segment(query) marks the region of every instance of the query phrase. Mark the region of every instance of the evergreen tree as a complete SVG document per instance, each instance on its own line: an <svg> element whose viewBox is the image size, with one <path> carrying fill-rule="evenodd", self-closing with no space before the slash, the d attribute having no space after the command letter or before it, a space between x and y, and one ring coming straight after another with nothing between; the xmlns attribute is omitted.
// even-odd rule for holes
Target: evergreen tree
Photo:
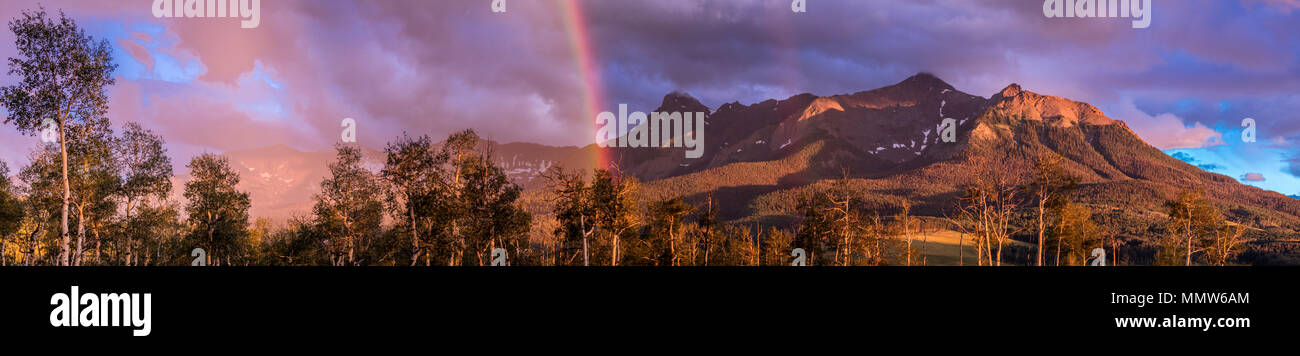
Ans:
<svg viewBox="0 0 1300 356"><path fill-rule="evenodd" d="M828 208L834 205L829 196L820 191L815 193L806 195L800 198L797 208L802 214L802 218L795 236L791 244L791 248L802 248L806 254L806 260L809 265L816 265L823 264L819 260L825 247L830 243L829 238L837 229L835 225L836 219L829 213Z"/></svg>

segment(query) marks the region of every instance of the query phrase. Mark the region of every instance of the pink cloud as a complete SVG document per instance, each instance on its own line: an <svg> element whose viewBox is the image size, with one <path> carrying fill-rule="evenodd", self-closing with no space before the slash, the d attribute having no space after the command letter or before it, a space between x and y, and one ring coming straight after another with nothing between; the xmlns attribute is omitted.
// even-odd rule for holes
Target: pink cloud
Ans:
<svg viewBox="0 0 1300 356"><path fill-rule="evenodd" d="M117 44L125 50L135 60L145 66L146 70L152 72L154 69L154 61L152 56L144 46L137 42L125 39L118 39Z"/></svg>
<svg viewBox="0 0 1300 356"><path fill-rule="evenodd" d="M110 92L113 102L108 115L118 127L127 122L138 122L146 128L162 134L171 152L174 167L178 173L184 172L184 165L195 155L206 152L223 152L231 150L254 148L278 144L315 143L305 139L304 128L292 121L274 121L257 119L236 105L237 101L221 99L219 92L228 89L214 88L205 89L153 80L131 81L121 80Z"/></svg>
<svg viewBox="0 0 1300 356"><path fill-rule="evenodd" d="M1109 117L1125 121L1139 136L1152 145L1163 150L1183 148L1198 148L1221 145L1225 144L1222 134L1198 122L1194 123L1189 127L1182 118L1170 113L1164 113L1153 116L1142 111L1135 106L1131 100L1126 100L1116 112L1108 113Z"/></svg>

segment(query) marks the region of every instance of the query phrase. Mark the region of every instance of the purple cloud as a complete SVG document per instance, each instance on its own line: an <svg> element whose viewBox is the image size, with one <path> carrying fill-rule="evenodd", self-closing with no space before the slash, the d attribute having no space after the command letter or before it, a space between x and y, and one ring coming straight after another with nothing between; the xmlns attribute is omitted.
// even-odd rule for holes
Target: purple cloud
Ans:
<svg viewBox="0 0 1300 356"><path fill-rule="evenodd" d="M687 90L711 108L732 100L748 103L806 92L827 95L877 88L922 71L934 73L964 91L985 97L1014 81L1033 91L1093 103L1161 148L1218 146L1245 116L1257 119L1261 145L1300 140L1300 37L1295 0L1205 0L1155 3L1152 27L1133 30L1126 19L1046 19L1041 12L1041 2L1004 0L826 1L811 3L807 14L790 13L787 1L580 1L594 69L600 78L601 111L625 102L637 110L651 110L669 90ZM111 93L114 122L139 121L162 132L178 154L284 144L307 150L325 150L337 139L341 118L356 118L360 142L375 148L404 131L439 136L468 127L499 141L526 141L557 145L589 144L591 124L574 40L583 39L567 24L563 1L511 2L508 13L495 14L481 1L264 1L260 28L243 30L225 20L153 19L146 1L45 1L46 8L63 10L121 48L119 61L129 61L148 74L122 81ZM0 3L0 13L9 18L38 4L33 0ZM31 144L7 139L0 150L10 161ZM0 33L0 57L12 55L12 33ZM126 30L112 32L97 24L111 24Z"/></svg>
<svg viewBox="0 0 1300 356"><path fill-rule="evenodd" d="M1262 182L1266 180L1262 174L1258 173L1247 173L1240 177L1241 181L1256 182Z"/></svg>

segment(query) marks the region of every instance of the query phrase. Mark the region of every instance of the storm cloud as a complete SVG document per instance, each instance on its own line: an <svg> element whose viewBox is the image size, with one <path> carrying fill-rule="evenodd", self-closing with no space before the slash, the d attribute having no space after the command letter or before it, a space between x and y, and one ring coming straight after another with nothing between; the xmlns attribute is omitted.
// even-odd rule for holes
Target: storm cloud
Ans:
<svg viewBox="0 0 1300 356"><path fill-rule="evenodd" d="M47 8L65 10L95 37L108 39L116 49L120 81L111 91L114 122L139 121L165 135L173 152L183 155L284 144L306 150L325 150L338 138L340 119L356 118L360 142L373 148L404 132L438 137L469 127L497 141L525 141L556 145L590 144L591 108L610 111L622 102L637 110L652 110L666 92L688 91L710 107L737 100L745 104L807 92L822 95L849 93L889 85L918 72L932 72L963 91L987 97L1013 81L1029 90L1093 103L1163 149L1218 146L1245 116L1257 119L1260 141L1296 142L1300 135L1300 42L1297 2L1277 0L1197 0L1156 3L1150 29L1132 29L1128 19L1047 19L1037 1L991 0L809 1L807 13L792 13L785 0L621 1L511 1L505 14L490 12L489 1L263 1L259 28L241 30L234 19L152 18L148 1L41 1ZM7 161L21 160L36 138L19 138L13 130L1 130L0 152ZM0 16L11 18L38 5L34 0L0 3ZM0 57L13 56L12 33L0 33ZM587 102L586 91L597 90L599 102ZM592 73L583 73L583 60L591 61Z"/></svg>

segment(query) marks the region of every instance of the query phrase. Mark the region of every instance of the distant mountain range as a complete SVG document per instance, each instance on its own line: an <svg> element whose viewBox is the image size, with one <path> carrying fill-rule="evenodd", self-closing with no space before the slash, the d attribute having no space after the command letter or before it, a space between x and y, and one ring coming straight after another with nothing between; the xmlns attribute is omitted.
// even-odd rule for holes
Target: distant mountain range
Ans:
<svg viewBox="0 0 1300 356"><path fill-rule="evenodd" d="M554 147L528 143L491 144L498 162L508 171L511 179L535 194L544 186L538 175L555 165L582 170L597 168L596 156L610 157L609 163L645 182L644 196L649 200L680 196L697 203L712 193L725 220L781 225L794 224L798 197L848 174L851 184L885 212L909 202L916 214L943 217L974 169L994 168L1005 175L1030 175L1037 156L1050 153L1063 157L1065 168L1082 180L1075 198L1092 206L1099 218L1140 233L1163 217L1162 203L1186 188L1201 188L1232 220L1293 233L1300 229L1300 200L1240 183L1232 177L1211 173L1170 156L1143 141L1122 121L1112 119L1090 104L1032 92L1013 84L987 98L964 93L933 75L922 73L887 87L845 95L825 96L803 94L746 105L734 101L712 110L685 93L668 93L655 112L707 112L704 157L685 160L683 148L648 148ZM254 216L277 220L310 212L311 201L333 152L302 152L282 145L227 153L232 163L244 172L241 187L252 194ZM939 132L943 118L957 120L956 142L941 142ZM376 170L383 164L382 151L366 150L366 162Z"/></svg>
<svg viewBox="0 0 1300 356"><path fill-rule="evenodd" d="M232 167L241 173L241 181L237 188L249 192L252 202L250 216L254 218L266 218L276 222L283 222L294 216L310 214L314 195L319 192L319 184L329 173L328 164L335 159L334 151L316 152L304 152L283 144L255 149L231 151L223 154L229 159ZM530 185L544 172L553 165L578 151L578 147L554 147L528 143L499 144L488 141L484 146L491 146L497 162L514 182L521 185ZM384 152L363 145L363 165L373 172L379 172L383 167L386 158ZM174 176L172 199L183 202L183 187L189 175Z"/></svg>
<svg viewBox="0 0 1300 356"><path fill-rule="evenodd" d="M823 97L805 94L748 105L729 103L709 112L705 156L696 160L683 160L680 149L604 149L622 169L649 182L647 191L662 198L680 194L698 201L708 194L720 195L724 219L789 224L798 196L849 173L855 186L885 209L907 200L919 214L942 217L974 170L991 165L1002 174L1027 176L1034 171L1034 160L1043 153L1062 156L1067 169L1082 180L1077 199L1094 205L1099 213L1153 221L1163 213L1162 203L1186 188L1201 188L1233 219L1294 230L1300 227L1300 202L1278 193L1246 185L1228 176L1208 172L1170 156L1143 141L1124 122L1110 118L1092 105L1063 98L1038 94L1012 84L987 99L961 92L933 75L921 73L892 86L852 94ZM687 95L676 93L667 95L657 111L709 110ZM937 129L945 117L958 120L956 143L941 142Z"/></svg>

